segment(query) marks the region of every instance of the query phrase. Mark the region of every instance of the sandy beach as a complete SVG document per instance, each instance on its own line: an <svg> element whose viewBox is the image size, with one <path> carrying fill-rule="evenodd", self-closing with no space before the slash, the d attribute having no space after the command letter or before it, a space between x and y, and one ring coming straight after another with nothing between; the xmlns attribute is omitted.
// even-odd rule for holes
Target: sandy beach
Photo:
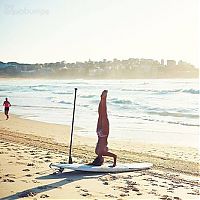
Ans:
<svg viewBox="0 0 200 200"><path fill-rule="evenodd" d="M62 173L57 173L48 167L51 162L68 162L68 151L70 131L70 127L59 125L39 122L25 119L12 115L10 119L6 121L5 116L1 112L0 117L0 182L1 186L0 195L0 199L38 199L42 198L55 199L162 199L170 200L174 199L178 200L183 199L199 199L199 154L198 149L186 147L169 146L158 144L151 144L131 143L127 141L123 141L109 140L109 148L118 155L118 162L122 163L145 162L150 162L154 165L152 169L126 173L104 174L86 173L66 170ZM95 157L94 150L96 142L96 138L87 138L76 135L76 130L73 142L73 161L79 163L88 163ZM112 161L106 158L107 163Z"/></svg>

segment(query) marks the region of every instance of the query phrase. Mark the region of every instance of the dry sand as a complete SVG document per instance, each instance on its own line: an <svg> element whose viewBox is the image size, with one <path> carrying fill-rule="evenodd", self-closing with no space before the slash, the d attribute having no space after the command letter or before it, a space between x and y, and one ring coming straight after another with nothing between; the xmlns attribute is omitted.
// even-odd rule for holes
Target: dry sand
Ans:
<svg viewBox="0 0 200 200"><path fill-rule="evenodd" d="M78 172L66 170L61 174L49 169L49 164L52 162L68 161L68 148L70 132L70 127L27 120L12 115L10 119L6 121L4 116L1 112L0 120L0 198L5 199L38 199L42 198L55 199L153 199L164 199L168 200L173 199L199 199L199 154L197 149L192 148L169 146L163 145L130 143L126 141L118 141L114 140L109 142L112 151L117 153L118 157L118 162L128 163L145 161L154 163L154 168L147 170L127 173L105 174L99 174ZM94 151L96 138L88 138L77 136L74 137L73 162L85 163L90 162L95 156ZM105 162L111 162L108 158Z"/></svg>

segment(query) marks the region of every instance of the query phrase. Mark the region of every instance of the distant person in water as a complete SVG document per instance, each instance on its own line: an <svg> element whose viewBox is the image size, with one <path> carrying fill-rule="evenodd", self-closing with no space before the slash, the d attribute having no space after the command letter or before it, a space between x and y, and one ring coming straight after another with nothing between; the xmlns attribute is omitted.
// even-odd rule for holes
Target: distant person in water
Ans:
<svg viewBox="0 0 200 200"><path fill-rule="evenodd" d="M98 156L95 159L91 164L94 165L99 166L103 164L104 160L103 156L108 156L113 158L114 159L113 166L114 168L116 165L116 163L117 155L113 154L114 153L109 152L107 145L108 145L107 138L108 140L109 130L109 121L107 115L107 111L106 100L108 91L106 90L104 90L101 95L101 99L99 104L98 111L99 116L98 118L97 127L96 131L98 136L98 141L96 147L95 152Z"/></svg>
<svg viewBox="0 0 200 200"><path fill-rule="evenodd" d="M4 108L4 112L7 118L5 119L8 120L9 118L9 108L11 105L9 101L8 102L8 98L6 98L3 104Z"/></svg>

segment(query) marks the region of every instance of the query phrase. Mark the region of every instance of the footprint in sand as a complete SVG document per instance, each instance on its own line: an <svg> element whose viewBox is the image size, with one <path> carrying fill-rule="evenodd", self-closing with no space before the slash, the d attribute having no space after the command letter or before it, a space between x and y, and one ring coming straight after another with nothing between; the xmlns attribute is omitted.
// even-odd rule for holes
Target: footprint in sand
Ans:
<svg viewBox="0 0 200 200"><path fill-rule="evenodd" d="M20 180L23 182L28 183L28 181L26 180Z"/></svg>
<svg viewBox="0 0 200 200"><path fill-rule="evenodd" d="M28 163L27 166L34 166L34 163Z"/></svg>
<svg viewBox="0 0 200 200"><path fill-rule="evenodd" d="M152 183L152 186L158 186L158 184Z"/></svg>
<svg viewBox="0 0 200 200"><path fill-rule="evenodd" d="M132 181L127 180L126 182L127 184L132 186L133 185L137 185L137 183Z"/></svg>
<svg viewBox="0 0 200 200"><path fill-rule="evenodd" d="M83 189L79 190L81 191L80 195L86 197L87 196L91 196L91 195L87 189ZM83 192L85 193L82 193Z"/></svg>
<svg viewBox="0 0 200 200"><path fill-rule="evenodd" d="M139 189L135 187L131 187L132 191L139 192Z"/></svg>
<svg viewBox="0 0 200 200"><path fill-rule="evenodd" d="M129 196L129 194L123 193L121 193L120 196L122 197Z"/></svg>
<svg viewBox="0 0 200 200"><path fill-rule="evenodd" d="M31 174L28 174L24 176L31 177L33 176Z"/></svg>
<svg viewBox="0 0 200 200"><path fill-rule="evenodd" d="M15 178L15 175L13 174L7 174L4 176L11 178Z"/></svg>
<svg viewBox="0 0 200 200"><path fill-rule="evenodd" d="M124 177L122 178L124 179L132 179L134 177L132 175L128 175Z"/></svg>
<svg viewBox="0 0 200 200"><path fill-rule="evenodd" d="M43 172L37 172L34 174L42 175L46 173Z"/></svg>
<svg viewBox="0 0 200 200"><path fill-rule="evenodd" d="M35 150L31 150L28 152L32 154L30 155L35 155L37 152Z"/></svg>
<svg viewBox="0 0 200 200"><path fill-rule="evenodd" d="M85 192L89 192L88 191L87 189L81 189L81 191Z"/></svg>
<svg viewBox="0 0 200 200"><path fill-rule="evenodd" d="M40 156L37 155L32 158L38 158Z"/></svg>
<svg viewBox="0 0 200 200"><path fill-rule="evenodd" d="M112 198L116 198L118 197L111 194L107 194L109 195L105 195L105 197Z"/></svg>
<svg viewBox="0 0 200 200"><path fill-rule="evenodd" d="M49 151L45 154L47 155L51 155L51 152Z"/></svg>
<svg viewBox="0 0 200 200"><path fill-rule="evenodd" d="M39 197L42 198L48 198L50 196L46 194L43 194Z"/></svg>
<svg viewBox="0 0 200 200"><path fill-rule="evenodd" d="M173 193L174 192L174 188L169 188L168 187L167 192Z"/></svg>
<svg viewBox="0 0 200 200"><path fill-rule="evenodd" d="M33 183L40 183L40 182L36 180L32 180Z"/></svg>
<svg viewBox="0 0 200 200"><path fill-rule="evenodd" d="M171 200L175 199L178 200L182 200L178 197L174 198L172 196L164 195L163 196L159 198L162 200ZM179 199L176 199L177 198Z"/></svg>
<svg viewBox="0 0 200 200"><path fill-rule="evenodd" d="M21 171L31 171L28 169L24 169Z"/></svg>
<svg viewBox="0 0 200 200"><path fill-rule="evenodd" d="M157 190L153 189L149 192L148 193L148 194L152 194L157 195Z"/></svg>
<svg viewBox="0 0 200 200"><path fill-rule="evenodd" d="M3 179L2 183L3 182L16 182L14 180L10 179Z"/></svg>
<svg viewBox="0 0 200 200"><path fill-rule="evenodd" d="M174 197L174 200L183 200L179 197Z"/></svg>
<svg viewBox="0 0 200 200"><path fill-rule="evenodd" d="M168 183L165 181L163 182L161 183Z"/></svg>
<svg viewBox="0 0 200 200"><path fill-rule="evenodd" d="M54 157L47 155L49 156L45 156L44 158L51 159Z"/></svg>
<svg viewBox="0 0 200 200"><path fill-rule="evenodd" d="M82 193L79 195L86 197L87 196L91 196L91 194L89 193Z"/></svg>
<svg viewBox="0 0 200 200"><path fill-rule="evenodd" d="M159 187L167 187L164 185L159 185Z"/></svg>

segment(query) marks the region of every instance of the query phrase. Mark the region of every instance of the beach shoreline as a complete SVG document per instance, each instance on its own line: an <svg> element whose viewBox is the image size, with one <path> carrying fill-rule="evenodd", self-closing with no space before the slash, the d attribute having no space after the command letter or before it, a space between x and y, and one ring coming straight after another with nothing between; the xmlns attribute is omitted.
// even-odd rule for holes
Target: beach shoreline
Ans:
<svg viewBox="0 0 200 200"><path fill-rule="evenodd" d="M13 137L17 138L21 136L25 138L39 138L40 140L49 141L53 144L69 147L71 130L71 127L67 125L63 125L43 122L21 118L20 116L15 115L11 115L10 120L5 120L3 113L0 113L0 127L2 139L5 135L5 139L7 139L7 133ZM109 148L117 152L121 151L128 152L132 152L139 155L141 154L152 156L171 159L184 161L189 162L200 163L199 150L198 148L170 145L155 143L151 144L147 143L136 142L124 139L125 140L119 140L113 138L108 140L109 142ZM73 137L73 146L77 148L79 146L86 146L93 154L96 144L97 140L97 136L92 137L88 136L81 136L76 134L81 128L75 126ZM15 141L11 139L11 142L16 142ZM5 131L4 133L1 131Z"/></svg>

